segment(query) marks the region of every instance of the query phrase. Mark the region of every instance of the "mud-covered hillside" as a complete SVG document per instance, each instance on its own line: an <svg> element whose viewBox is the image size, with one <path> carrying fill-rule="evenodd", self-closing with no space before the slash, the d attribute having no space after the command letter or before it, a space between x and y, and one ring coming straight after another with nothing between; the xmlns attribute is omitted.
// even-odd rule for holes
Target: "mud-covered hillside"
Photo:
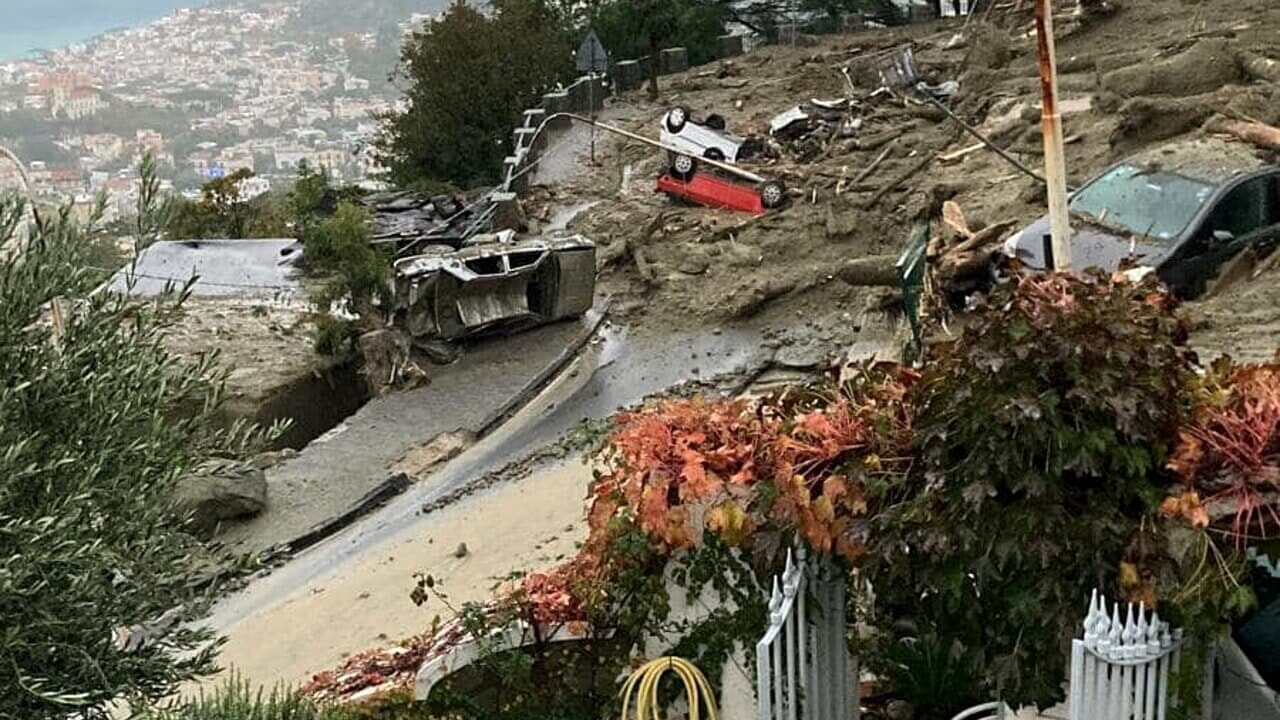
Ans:
<svg viewBox="0 0 1280 720"><path fill-rule="evenodd" d="M1042 185L981 145L939 109L902 94L875 93L875 84L860 80L867 57L909 41L923 76L933 86L956 80L959 91L942 99L955 113L1036 173L1042 165L1038 82L1030 2L1003 2L971 20L952 19L906 27L804 39L794 46L772 46L665 78L657 102L637 93L612 99L606 116L626 129L656 137L663 112L680 103L698 115L721 113L733 133L768 137L771 117L799 104L814 112L810 99L851 101L846 117L812 124L810 132L769 139L770 156L742 163L762 175L785 179L792 197L786 208L759 217L678 204L652 190L665 157L652 148L602 138L598 165L557 188L534 190L533 215L573 203L598 201L569 225L602 245L602 285L614 298L613 310L640 327L716 326L746 319L781 325L815 317L853 319L885 301L885 291L842 281L842 270L850 259L900 253L915 223L930 221L939 236L942 202L956 202L972 231L992 227L990 249L1020 225L1044 212ZM1224 119L1280 123L1280 33L1280 4L1242 0L1194 3L1171 0L1123 0L1101 15L1078 17L1073 2L1061 4L1057 31L1061 98L1070 184L1079 184L1118 159L1164 143L1205 134ZM1220 289L1215 303L1245 302L1275 307L1273 275ZM1232 324L1262 320L1257 314L1192 311L1212 320L1215 343L1240 336ZM1248 145L1263 161L1275 162L1275 152Z"/></svg>

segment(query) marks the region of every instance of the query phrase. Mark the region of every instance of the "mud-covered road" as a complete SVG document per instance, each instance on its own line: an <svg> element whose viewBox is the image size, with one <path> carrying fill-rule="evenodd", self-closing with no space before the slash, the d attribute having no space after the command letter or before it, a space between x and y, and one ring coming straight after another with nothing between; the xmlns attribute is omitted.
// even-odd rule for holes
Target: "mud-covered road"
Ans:
<svg viewBox="0 0 1280 720"><path fill-rule="evenodd" d="M620 409L685 382L720 382L731 391L769 366L773 353L751 329L696 336L652 338L630 337L624 328L608 328L536 398L493 432L376 513L304 553L218 604L209 622L230 640L220 656L224 666L237 668L257 682L281 680L296 683L338 662L343 654L386 642L380 633L393 639L425 630L431 618L407 602L414 572L434 572L434 553L453 552L461 542L511 560L494 565L498 575L517 568L520 560L534 561L544 553L528 554L523 542L547 532L580 519L586 482L556 483L545 476L566 465L559 457L530 468L524 461L557 442L585 419L603 419ZM443 534L443 530L459 512L486 518ZM366 604L355 604L351 593L329 592L336 583L371 593ZM555 497L520 498L545 483ZM431 548L405 549L416 538L432 538ZM453 497L454 501L425 514L423 508ZM336 610L349 607L359 615L344 616ZM488 587L487 578L470 579ZM268 627L272 641L262 641Z"/></svg>

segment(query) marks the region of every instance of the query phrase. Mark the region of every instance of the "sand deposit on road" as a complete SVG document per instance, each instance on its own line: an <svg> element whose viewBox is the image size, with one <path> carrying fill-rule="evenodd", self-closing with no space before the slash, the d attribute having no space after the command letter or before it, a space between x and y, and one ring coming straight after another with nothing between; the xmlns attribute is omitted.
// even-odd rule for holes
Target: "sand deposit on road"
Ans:
<svg viewBox="0 0 1280 720"><path fill-rule="evenodd" d="M496 579L512 572L550 566L575 552L577 543L585 537L585 527L581 522L590 469L576 460L538 471L516 483L505 484L446 508L417 526L395 536L297 590L285 600L227 629L228 641L219 658L223 667L236 670L253 683L297 685L311 678L312 674L338 665L347 654L371 647L384 646L427 630L435 614L447 618L452 614L436 599L419 608L409 598L415 572L432 574L456 608L465 602L487 600ZM459 545L465 543L467 553L459 559ZM323 544L313 551L326 552Z"/></svg>

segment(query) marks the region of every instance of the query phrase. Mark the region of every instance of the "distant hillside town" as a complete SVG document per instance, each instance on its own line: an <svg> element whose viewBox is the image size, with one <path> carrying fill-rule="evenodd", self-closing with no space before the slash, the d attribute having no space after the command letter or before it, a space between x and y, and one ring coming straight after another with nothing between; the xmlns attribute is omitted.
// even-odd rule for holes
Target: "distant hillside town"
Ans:
<svg viewBox="0 0 1280 720"><path fill-rule="evenodd" d="M89 205L101 190L109 194L109 211L124 210L136 198L137 162L146 151L157 157L167 187L194 196L203 183L248 168L257 178L243 190L261 194L278 181L294 176L301 164L325 168L338 180L355 183L376 177L380 170L367 145L380 113L391 110L399 95L390 81L403 35L431 20L430 13L408 13L397 26L352 29L345 34L331 35L332 24L308 25L300 0L261 0L253 2L180 10L146 26L111 32L80 44L42 53L29 59L0 62L0 143L11 149L26 167L20 170L12 161L0 161L0 190L24 188L24 181L39 200Z"/></svg>

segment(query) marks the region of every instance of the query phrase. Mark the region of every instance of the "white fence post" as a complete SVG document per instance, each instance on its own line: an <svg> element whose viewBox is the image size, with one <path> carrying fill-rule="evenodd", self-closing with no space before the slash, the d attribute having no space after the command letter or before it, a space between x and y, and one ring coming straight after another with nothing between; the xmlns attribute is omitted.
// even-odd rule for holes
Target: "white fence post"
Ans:
<svg viewBox="0 0 1280 720"><path fill-rule="evenodd" d="M1170 668L1180 668L1183 633L1182 629L1172 629L1153 612L1149 616L1143 605L1127 604L1122 622L1120 603L1112 605L1109 613L1105 597L1100 597L1095 589L1091 597L1088 613L1083 623L1082 637L1072 641L1069 698L1069 720L1166 720L1169 709L1177 706L1177 696L1170 693ZM1212 699L1207 694L1203 700L1206 710Z"/></svg>
<svg viewBox="0 0 1280 720"><path fill-rule="evenodd" d="M801 547L794 556L789 551L782 577L774 579L769 604L769 625L757 646L757 707L759 720L858 720L856 658L851 666L845 639L845 577L828 558L816 563L812 562ZM818 617L814 618L807 607L810 593L818 604Z"/></svg>

